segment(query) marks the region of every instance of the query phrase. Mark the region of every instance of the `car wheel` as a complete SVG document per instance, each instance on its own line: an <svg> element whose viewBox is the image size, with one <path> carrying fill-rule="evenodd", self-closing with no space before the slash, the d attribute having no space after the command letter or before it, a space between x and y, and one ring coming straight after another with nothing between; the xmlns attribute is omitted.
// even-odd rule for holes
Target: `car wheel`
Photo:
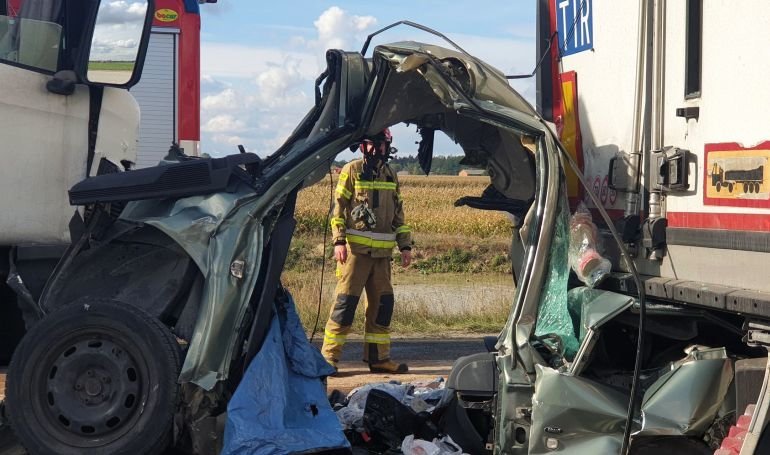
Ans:
<svg viewBox="0 0 770 455"><path fill-rule="evenodd" d="M58 310L45 317L26 334L13 356L6 381L6 409L12 427L24 447L32 454L156 454L165 449L170 441L172 419L177 406L178 392L177 379L181 362L177 340L160 321L140 309L124 303L101 299L79 301Z"/></svg>

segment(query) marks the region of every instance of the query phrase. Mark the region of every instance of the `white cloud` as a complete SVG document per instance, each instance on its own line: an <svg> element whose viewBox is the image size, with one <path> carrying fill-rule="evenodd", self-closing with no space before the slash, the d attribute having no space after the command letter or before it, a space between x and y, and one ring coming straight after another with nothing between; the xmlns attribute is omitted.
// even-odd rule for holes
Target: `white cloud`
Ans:
<svg viewBox="0 0 770 455"><path fill-rule="evenodd" d="M144 20L147 6L147 3L143 1L130 1L119 0L103 2L99 9L98 20L98 24L121 24L129 22L140 22Z"/></svg>
<svg viewBox="0 0 770 455"><path fill-rule="evenodd" d="M214 155L236 153L234 146L242 144L249 150L264 156L273 152L281 146L314 103L314 81L325 68L325 52L327 48L341 48L347 50L359 50L367 35L375 29L378 21L374 16L358 16L335 6L327 9L314 22L315 36L288 36L282 45L273 47L222 43L203 42L201 47L202 137L202 151ZM463 34L445 33L469 52L508 74L531 72L535 61L534 42L523 37L492 38ZM416 154L418 136L414 126L399 125L394 128L395 142L402 156ZM447 46L446 42L435 40L430 35L405 29L406 33L388 35L376 42L380 43L411 39ZM528 99L534 103L535 85L533 78L512 84ZM459 149L441 134L437 138L435 154L457 153ZM349 158L350 153L340 157Z"/></svg>
<svg viewBox="0 0 770 455"><path fill-rule="evenodd" d="M92 47L92 53L96 48L102 50L109 50L113 48L118 48L129 49L134 48L138 46L138 42L134 39L123 39L113 40L107 39L95 38Z"/></svg>
<svg viewBox="0 0 770 455"><path fill-rule="evenodd" d="M377 24L377 19L372 16L362 16L352 15L337 6L332 6L323 12L320 16L314 23L318 33L318 43L322 49L347 49L350 44L350 40L359 36L364 32Z"/></svg>
<svg viewBox="0 0 770 455"><path fill-rule="evenodd" d="M216 78L251 78L288 59L299 63L298 69L305 79L314 79L323 70L318 65L316 53L308 51L286 51L278 48L222 43L210 43L202 42L201 47L201 73Z"/></svg>
<svg viewBox="0 0 770 455"><path fill-rule="evenodd" d="M201 130L205 132L214 133L218 133L239 132L244 130L246 126L243 120L235 118L234 116L227 114L220 114L208 119L202 127Z"/></svg>
<svg viewBox="0 0 770 455"><path fill-rule="evenodd" d="M217 134L212 136L213 140L218 143L223 144L230 146L237 146L242 144L243 140L240 136L236 135Z"/></svg>
<svg viewBox="0 0 770 455"><path fill-rule="evenodd" d="M221 91L232 86L230 84L216 78L209 74L201 74L201 90L202 94L209 94L215 92Z"/></svg>
<svg viewBox="0 0 770 455"><path fill-rule="evenodd" d="M271 67L257 76L255 81L258 90L253 101L263 108L289 107L298 108L310 105L310 98L304 91L308 86L308 80L302 76L299 62L293 61L286 61L283 65Z"/></svg>
<svg viewBox="0 0 770 455"><path fill-rule="evenodd" d="M331 7L322 13L314 23L315 29L287 27L288 32L315 32L315 37L290 36L281 47L255 46L237 44L201 42L202 97L201 106L203 151L215 155L235 152L230 147L242 143L251 150L261 154L268 154L279 148L314 103L314 81L325 68L325 52L327 48L351 49L351 45L359 43L377 22L373 16L360 16L349 13L337 7ZM272 28L282 27L273 23Z"/></svg>
<svg viewBox="0 0 770 455"><path fill-rule="evenodd" d="M241 103L235 90L231 88L226 88L220 92L212 95L208 95L202 98L201 107L204 110L214 110L219 111L236 110L240 107Z"/></svg>

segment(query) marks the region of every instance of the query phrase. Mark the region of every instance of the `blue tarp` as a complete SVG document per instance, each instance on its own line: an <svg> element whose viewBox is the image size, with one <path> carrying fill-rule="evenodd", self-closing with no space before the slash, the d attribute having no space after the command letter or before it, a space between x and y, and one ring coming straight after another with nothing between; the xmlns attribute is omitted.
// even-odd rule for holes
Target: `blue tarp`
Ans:
<svg viewBox="0 0 770 455"><path fill-rule="evenodd" d="M333 369L308 341L296 312L293 301L289 295L278 308L263 346L250 364L244 377L229 404L222 455L284 454L336 448L348 448L349 444L343 433L339 420L330 405L320 378L333 373Z"/></svg>

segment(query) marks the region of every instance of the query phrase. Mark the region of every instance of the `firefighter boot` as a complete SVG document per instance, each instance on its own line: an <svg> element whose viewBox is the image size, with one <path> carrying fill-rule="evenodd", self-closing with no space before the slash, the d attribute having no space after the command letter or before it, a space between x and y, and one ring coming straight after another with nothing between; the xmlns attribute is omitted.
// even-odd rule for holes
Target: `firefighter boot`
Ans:
<svg viewBox="0 0 770 455"><path fill-rule="evenodd" d="M329 376L336 376L338 372L338 368L337 364L338 362L334 359L333 358L324 356L324 359L328 364L334 368L334 372Z"/></svg>
<svg viewBox="0 0 770 455"><path fill-rule="evenodd" d="M397 363L389 359L375 363L369 363L370 372L375 373L379 373L402 374L408 372L408 366L404 363Z"/></svg>

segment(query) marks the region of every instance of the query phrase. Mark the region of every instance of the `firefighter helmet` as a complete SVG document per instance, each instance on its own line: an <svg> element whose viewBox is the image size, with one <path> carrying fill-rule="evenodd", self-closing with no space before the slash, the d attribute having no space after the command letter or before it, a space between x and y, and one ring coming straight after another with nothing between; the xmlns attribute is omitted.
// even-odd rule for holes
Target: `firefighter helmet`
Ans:
<svg viewBox="0 0 770 455"><path fill-rule="evenodd" d="M375 151L380 151L381 154L387 154L393 139L389 128L387 128L376 134L367 136L361 141L360 149L362 152L367 153L368 147L369 144L373 145Z"/></svg>

